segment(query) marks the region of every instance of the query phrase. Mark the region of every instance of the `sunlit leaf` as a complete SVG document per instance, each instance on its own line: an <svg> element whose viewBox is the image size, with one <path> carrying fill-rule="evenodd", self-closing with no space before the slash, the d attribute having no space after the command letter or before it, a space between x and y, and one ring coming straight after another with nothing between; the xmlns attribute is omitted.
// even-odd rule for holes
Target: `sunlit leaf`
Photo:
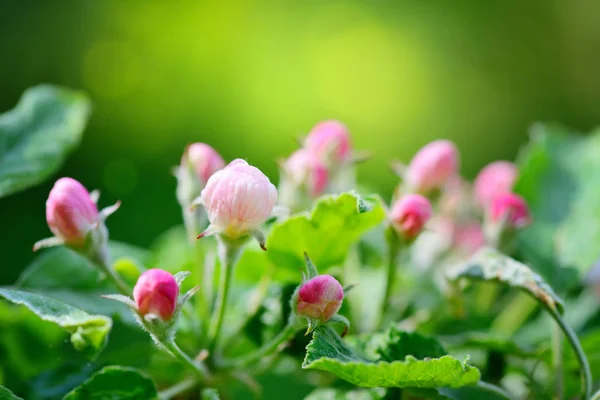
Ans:
<svg viewBox="0 0 600 400"><path fill-rule="evenodd" d="M64 400L103 400L108 399L131 400L152 400L157 398L157 392L154 384L151 379L145 376L136 370L131 368L112 366L104 368L96 373L89 379L69 393L64 398Z"/></svg>
<svg viewBox="0 0 600 400"><path fill-rule="evenodd" d="M0 386L0 400L23 400L23 399L15 395L9 390L6 388L2 386Z"/></svg>
<svg viewBox="0 0 600 400"><path fill-rule="evenodd" d="M84 93L49 85L41 85L26 90L16 107L0 116L0 198L37 184L50 177L64 162L68 154L79 144L90 113L90 102Z"/></svg>

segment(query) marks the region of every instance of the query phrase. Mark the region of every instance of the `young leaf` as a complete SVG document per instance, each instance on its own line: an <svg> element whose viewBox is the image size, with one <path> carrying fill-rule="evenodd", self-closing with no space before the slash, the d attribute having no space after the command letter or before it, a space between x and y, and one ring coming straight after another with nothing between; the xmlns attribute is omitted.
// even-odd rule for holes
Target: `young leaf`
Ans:
<svg viewBox="0 0 600 400"><path fill-rule="evenodd" d="M426 337L414 332L409 333L404 331L399 330L396 326L391 325L375 350L380 357L381 360L391 362L397 360L404 360L408 355L420 360L427 358L437 358L448 354L441 344L435 339Z"/></svg>
<svg viewBox="0 0 600 400"><path fill-rule="evenodd" d="M154 384L151 379L132 368L113 366L108 366L97 372L88 380L65 396L63 400L99 400L106 399L135 400L142 399L152 400L157 398L157 392Z"/></svg>
<svg viewBox="0 0 600 400"><path fill-rule="evenodd" d="M23 399L15 395L9 390L6 388L2 386L0 386L0 400L23 400Z"/></svg>
<svg viewBox="0 0 600 400"><path fill-rule="evenodd" d="M68 155L79 143L90 113L90 101L84 93L49 85L39 85L25 91L16 107L0 116L0 198L21 191L46 179L58 170Z"/></svg>
<svg viewBox="0 0 600 400"><path fill-rule="evenodd" d="M57 324L71 334L71 342L76 349L83 352L92 359L105 347L107 337L112 325L112 320L108 317L97 315L91 315L79 309L47 297L17 290L7 289L0 288L0 296L13 303L25 306L42 319Z"/></svg>
<svg viewBox="0 0 600 400"><path fill-rule="evenodd" d="M600 239L600 217L598 205L600 201L600 176L597 172L600 168L600 159L597 155L600 150L600 129L587 136L576 135L559 126L536 124L531 131L531 141L519 159L519 178L514 190L527 200L534 218L532 226L523 232L520 238L525 256L529 251L536 257L551 260L558 260L558 268L562 269L566 266L574 266L583 273L590 269L600 257L600 247L595 245ZM550 280L556 273L552 270L548 271L545 262L535 266ZM562 284L560 279L549 281L554 285Z"/></svg>
<svg viewBox="0 0 600 400"><path fill-rule="evenodd" d="M362 197L352 192L334 196L325 196L318 200L311 213L300 213L280 223L275 224L267 241L267 255L277 268L287 268L296 271L304 270L305 263L302 255L306 252L322 274L330 267L341 264L344 260L349 249L363 234L383 221L385 214L380 198L375 195Z"/></svg>
<svg viewBox="0 0 600 400"><path fill-rule="evenodd" d="M527 292L552 309L557 310L562 313L564 308L563 301L558 297L550 286L544 282L542 278L531 270L528 266L502 254L495 249L487 248L482 248L466 262L455 266L448 271L447 278L451 281L457 281L463 278L475 280L492 281L496 281Z"/></svg>
<svg viewBox="0 0 600 400"><path fill-rule="evenodd" d="M480 377L479 371L475 368L450 356L421 360L408 356L402 361L389 362L385 361L373 362L358 355L344 343L337 333L327 326L321 326L315 330L312 341L308 346L303 368L316 369L328 371L357 386L366 387L432 388L441 387L459 387L476 383Z"/></svg>

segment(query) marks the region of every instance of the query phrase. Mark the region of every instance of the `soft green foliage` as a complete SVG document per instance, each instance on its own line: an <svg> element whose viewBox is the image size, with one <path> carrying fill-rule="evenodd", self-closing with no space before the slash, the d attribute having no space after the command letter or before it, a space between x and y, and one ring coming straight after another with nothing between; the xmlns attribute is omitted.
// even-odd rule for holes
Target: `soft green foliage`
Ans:
<svg viewBox="0 0 600 400"><path fill-rule="evenodd" d="M310 393L304 400L383 400L385 397L385 390L381 388L348 390L330 388L318 389Z"/></svg>
<svg viewBox="0 0 600 400"><path fill-rule="evenodd" d="M303 364L303 368L317 369L331 372L343 379L357 386L366 387L432 388L441 387L459 387L476 383L480 377L479 371L475 368L450 356L423 360L419 360L412 356L406 356L404 360L391 362L383 361L373 362L357 354L329 327L320 327L314 331L313 339L307 348L306 357Z"/></svg>
<svg viewBox="0 0 600 400"><path fill-rule="evenodd" d="M48 85L41 85L29 89L25 92L16 107L0 116L0 198L23 190L43 181L56 172L64 162L67 156L79 143L90 113L90 102L85 94L67 89Z"/></svg>
<svg viewBox="0 0 600 400"><path fill-rule="evenodd" d="M71 342L76 349L83 352L93 359L104 347L106 343L107 337L112 325L111 319L107 317L98 315L91 315L79 309L47 297L17 290L7 289L0 289L0 296L13 303L25 306L37 315L44 320L55 323L63 328L71 334Z"/></svg>
<svg viewBox="0 0 600 400"><path fill-rule="evenodd" d="M420 360L427 358L437 358L446 355L447 353L441 344L435 339L426 337L414 332L409 333L401 330L395 326L391 325L376 350L383 361L391 362L397 360L404 360L408 355Z"/></svg>
<svg viewBox="0 0 600 400"><path fill-rule="evenodd" d="M590 136L584 137L574 135L566 129L558 126L538 124L532 128L531 141L521 155L519 163L520 177L515 190L521 194L528 202L534 217L534 224L522 234L523 250L524 254L533 253L532 257L539 257L556 262L559 267L572 266L585 273L600 259L600 248L596 244L600 239L600 162L600 131L593 132ZM540 262L539 268L542 272L546 267Z"/></svg>
<svg viewBox="0 0 600 400"><path fill-rule="evenodd" d="M497 334L482 332L469 332L452 337L448 337L443 340L449 348L483 349L489 351L494 351L509 355L525 358L536 358L540 356L541 351L531 346L519 343L513 339Z"/></svg>
<svg viewBox="0 0 600 400"><path fill-rule="evenodd" d="M351 245L357 242L363 234L383 221L385 214L380 198L376 195L362 197L355 193L345 193L338 196L325 196L318 200L310 213L301 213L275 225L267 240L268 256L277 268L285 268L297 271L304 268L303 252L307 252L322 274L329 268L342 263L346 257Z"/></svg>
<svg viewBox="0 0 600 400"><path fill-rule="evenodd" d="M217 390L213 388L206 388L202 390L201 397L202 400L219 400L220 398Z"/></svg>
<svg viewBox="0 0 600 400"><path fill-rule="evenodd" d="M23 399L15 395L9 390L6 388L2 386L0 386L0 400L23 400Z"/></svg>
<svg viewBox="0 0 600 400"><path fill-rule="evenodd" d="M447 278L451 281L457 281L464 277L473 280L496 281L524 291L529 293L549 308L556 309L560 312L564 310L563 302L556 294L550 286L544 282L542 278L536 274L527 266L491 248L482 248L466 262L455 266L447 273Z"/></svg>
<svg viewBox="0 0 600 400"><path fill-rule="evenodd" d="M151 379L143 375L135 369L122 367L108 366L97 372L88 380L65 396L64 400L105 400L109 399L130 400L152 400L157 398L157 391Z"/></svg>

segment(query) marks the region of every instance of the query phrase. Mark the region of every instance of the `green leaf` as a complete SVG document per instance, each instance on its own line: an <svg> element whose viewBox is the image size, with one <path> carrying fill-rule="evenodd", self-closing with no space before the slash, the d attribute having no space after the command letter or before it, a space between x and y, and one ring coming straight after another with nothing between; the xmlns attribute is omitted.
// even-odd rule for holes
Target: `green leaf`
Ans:
<svg viewBox="0 0 600 400"><path fill-rule="evenodd" d="M325 272L331 266L339 265L343 262L350 247L359 240L362 235L383 221L385 217L385 212L380 198L375 195L362 197L352 192L334 196L325 196L318 200L311 213L300 213L280 223L275 224L267 240L268 256L277 269L284 268L296 272L304 269L304 262L303 253L307 252L321 273Z"/></svg>
<svg viewBox="0 0 600 400"><path fill-rule="evenodd" d="M0 386L0 400L23 400L23 399L15 395L9 390L6 388L2 386Z"/></svg>
<svg viewBox="0 0 600 400"><path fill-rule="evenodd" d="M201 399L204 400L218 400L220 399L219 394L217 390L213 388L204 388L202 391L201 395Z"/></svg>
<svg viewBox="0 0 600 400"><path fill-rule="evenodd" d="M321 326L315 330L312 341L308 346L303 368L315 369L328 371L357 386L366 387L434 388L439 387L459 387L476 383L480 377L479 371L475 368L450 356L423 360L418 360L414 357L408 356L402 361L389 362L385 361L372 362L357 354L344 343L337 333L327 326Z"/></svg>
<svg viewBox="0 0 600 400"><path fill-rule="evenodd" d="M600 257L600 247L595 245L600 239L600 176L597 172L600 168L600 129L586 137L574 135L566 129L558 126L537 124L531 129L531 140L519 159L520 177L514 189L528 201L534 220L532 226L523 233L520 238L524 249L548 260L557 259L560 267L573 266L584 273L591 268ZM547 271L544 275L547 279L552 275L552 271ZM541 262L537 267L542 271L546 268ZM562 283L557 279L556 283Z"/></svg>
<svg viewBox="0 0 600 400"><path fill-rule="evenodd" d="M0 289L0 296L13 303L26 306L28 308L42 319L57 324L71 334L71 342L76 349L83 352L89 357L93 358L103 349L106 343L108 334L112 326L112 322L110 318L98 315L91 315L79 309L47 297L17 290L7 289Z"/></svg>
<svg viewBox="0 0 600 400"><path fill-rule="evenodd" d="M385 389L381 388L365 389L346 390L334 388L320 388L310 393L304 400L383 400L386 394Z"/></svg>
<svg viewBox="0 0 600 400"><path fill-rule="evenodd" d="M131 400L151 400L157 398L157 392L154 384L151 379L143 375L135 369L113 366L109 366L104 368L96 373L89 379L80 386L69 393L64 398L64 400L103 400L108 399Z"/></svg>
<svg viewBox="0 0 600 400"><path fill-rule="evenodd" d="M472 280L491 281L496 281L512 287L517 288L530 294L551 309L555 309L562 313L564 309L563 301L558 297L550 286L544 282L542 278L536 274L527 266L491 248L482 248L467 261L452 268L447 272L447 278L451 281L457 281L463 278L467 278Z"/></svg>
<svg viewBox="0 0 600 400"><path fill-rule="evenodd" d="M446 355L447 353L441 344L435 339L426 337L414 332L409 333L401 330L395 326L391 325L376 349L377 354L381 357L381 360L391 362L397 360L404 360L408 355L420 360L427 358L437 358Z"/></svg>
<svg viewBox="0 0 600 400"><path fill-rule="evenodd" d="M0 116L0 198L15 193L37 184L48 178L60 168L69 153L78 145L90 114L90 103L86 95L80 92L49 85L41 85L26 90L16 107Z"/></svg>

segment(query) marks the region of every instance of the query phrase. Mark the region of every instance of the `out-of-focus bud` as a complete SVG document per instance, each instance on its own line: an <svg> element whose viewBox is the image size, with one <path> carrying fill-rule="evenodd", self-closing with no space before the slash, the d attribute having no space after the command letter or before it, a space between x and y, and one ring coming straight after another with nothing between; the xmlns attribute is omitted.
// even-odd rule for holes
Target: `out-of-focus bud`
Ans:
<svg viewBox="0 0 600 400"><path fill-rule="evenodd" d="M432 208L428 199L421 195L415 194L409 194L402 197L393 204L389 217L392 227L406 240L411 240L417 237L431 216L432 212Z"/></svg>
<svg viewBox="0 0 600 400"><path fill-rule="evenodd" d="M224 167L225 163L220 155L209 145L202 143L193 143L186 148L182 156L180 165L177 169L176 175L178 180L177 195L179 201L183 207L187 207L195 198L199 196L201 191L205 186L209 178L217 171Z"/></svg>
<svg viewBox="0 0 600 400"><path fill-rule="evenodd" d="M427 193L440 188L452 178L457 175L458 169L458 152L456 146L451 142L447 140L436 140L421 148L413 158L410 163L406 171L405 177L409 188L420 193Z"/></svg>
<svg viewBox="0 0 600 400"><path fill-rule="evenodd" d="M325 322L331 319L339 310L342 304L344 296L344 291L342 285L333 277L329 275L319 275L303 283L298 292L296 311L299 315Z"/></svg>
<svg viewBox="0 0 600 400"><path fill-rule="evenodd" d="M482 169L477 176L474 182L474 193L475 199L478 205L485 207L492 203L499 195L506 193L510 193L516 180L518 172L517 168L513 163L506 161L497 161L489 164Z"/></svg>
<svg viewBox="0 0 600 400"><path fill-rule="evenodd" d="M82 247L85 245L88 232L99 222L99 214L97 207L90 194L82 184L71 178L60 178L55 184L50 193L46 203L46 217L48 225L51 231L67 245L74 247Z"/></svg>
<svg viewBox="0 0 600 400"><path fill-rule="evenodd" d="M460 252L466 255L472 255L485 244L485 238L483 230L479 223L474 222L463 225L459 225L455 227L454 238L455 245Z"/></svg>
<svg viewBox="0 0 600 400"><path fill-rule="evenodd" d="M152 314L157 315L162 321L169 321L172 317L176 309L179 292L179 287L173 275L166 271L159 269L151 269L144 272L139 278L134 288L133 293L134 299L137 306L138 312L141 316Z"/></svg>
<svg viewBox="0 0 600 400"><path fill-rule="evenodd" d="M513 193L504 193L497 196L491 203L489 211L489 217L492 223L504 222L506 228L521 228L529 224L531 220L527 203L521 196Z"/></svg>
<svg viewBox="0 0 600 400"><path fill-rule="evenodd" d="M277 200L277 191L275 187L269 180L258 168L251 166L244 160L236 159L224 168L211 176L201 194L201 202L204 206L210 222L210 226L200 237L218 233L230 239L236 239L248 234L256 234L262 225L270 216ZM265 247L263 236L261 246Z"/></svg>
<svg viewBox="0 0 600 400"><path fill-rule="evenodd" d="M319 158L316 154L307 149L299 149L292 154L286 161L284 166L286 177L290 179L295 186L305 188L308 195L312 198L316 198L325 192L329 178L329 173L327 167Z"/></svg>
<svg viewBox="0 0 600 400"><path fill-rule="evenodd" d="M305 139L304 147L313 153L322 160L332 164L350 161L352 157L352 151L349 133L346 127L340 122L331 120L321 122L314 127Z"/></svg>

